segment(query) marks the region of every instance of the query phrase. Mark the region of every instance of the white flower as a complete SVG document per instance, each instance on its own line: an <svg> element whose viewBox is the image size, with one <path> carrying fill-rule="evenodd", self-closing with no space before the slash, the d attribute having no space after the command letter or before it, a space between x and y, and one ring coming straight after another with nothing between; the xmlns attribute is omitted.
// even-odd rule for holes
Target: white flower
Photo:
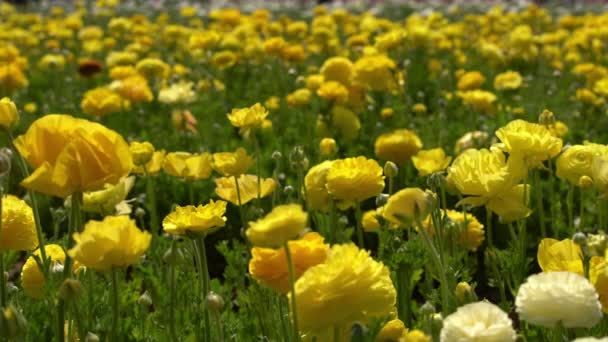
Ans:
<svg viewBox="0 0 608 342"><path fill-rule="evenodd" d="M591 337L586 337L582 338L578 338L572 341L573 342L608 342L608 337L599 338Z"/></svg>
<svg viewBox="0 0 608 342"><path fill-rule="evenodd" d="M584 277L572 272L548 272L530 276L520 288L516 298L516 309L521 319L534 324L552 328L560 321L565 328L583 327L590 328L597 324L602 316L601 305L598 299L598 295L591 283Z"/></svg>
<svg viewBox="0 0 608 342"><path fill-rule="evenodd" d="M508 315L497 306L485 301L465 305L461 307L454 313L448 316L443 322L443 327L441 331L440 342L446 342L474 341L479 342L511 342L516 340L516 334Z"/></svg>
<svg viewBox="0 0 608 342"><path fill-rule="evenodd" d="M196 98L196 94L193 89L193 82L181 81L168 86L170 87L163 88L159 91L158 100L162 103L168 104L183 103L189 103L193 102Z"/></svg>

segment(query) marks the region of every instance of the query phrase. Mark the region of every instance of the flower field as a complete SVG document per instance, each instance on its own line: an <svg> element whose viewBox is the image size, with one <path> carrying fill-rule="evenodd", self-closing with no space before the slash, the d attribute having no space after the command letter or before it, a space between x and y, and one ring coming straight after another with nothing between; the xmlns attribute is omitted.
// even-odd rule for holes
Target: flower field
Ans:
<svg viewBox="0 0 608 342"><path fill-rule="evenodd" d="M0 341L295 341L416 342L607 341L608 331L608 209L608 13L597 4L572 7L503 4L419 5L374 3L372 7L300 4L262 8L243 3L233 7L100 0L23 8L0 2Z"/></svg>

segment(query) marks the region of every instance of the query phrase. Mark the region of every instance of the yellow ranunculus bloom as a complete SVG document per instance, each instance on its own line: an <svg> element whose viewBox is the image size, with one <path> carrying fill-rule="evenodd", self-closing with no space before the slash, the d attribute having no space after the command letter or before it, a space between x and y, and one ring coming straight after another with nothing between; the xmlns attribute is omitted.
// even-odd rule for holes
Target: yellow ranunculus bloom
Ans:
<svg viewBox="0 0 608 342"><path fill-rule="evenodd" d="M278 248L288 241L293 239L298 236L303 232L307 225L308 215L299 204L288 204L274 207L271 212L259 220L249 222L249 227L246 232L247 238L251 241L254 246L273 248Z"/></svg>
<svg viewBox="0 0 608 342"><path fill-rule="evenodd" d="M317 88L316 94L320 97L327 101L332 101L338 104L344 104L348 99L349 93L348 88L342 84L336 81L324 81L318 89Z"/></svg>
<svg viewBox="0 0 608 342"><path fill-rule="evenodd" d="M445 234L453 234L457 244L471 251L476 251L483 241L485 237L484 232L484 226L478 221L476 217L469 213L466 213L453 210L442 210L441 214L442 216L446 215L446 219L448 223L447 227L451 230L449 231L445 228ZM425 230L427 230L431 235L435 235L435 229L432 218L430 214L422 223Z"/></svg>
<svg viewBox="0 0 608 342"><path fill-rule="evenodd" d="M402 164L408 160L420 150L423 145L421 140L413 131L406 129L399 129L392 132L383 134L378 137L375 142L374 145L375 154L381 159L394 162L397 164Z"/></svg>
<svg viewBox="0 0 608 342"><path fill-rule="evenodd" d="M350 109L346 107L339 105L334 105L331 111L331 122L334 127L340 134L344 139L349 141L355 139L357 136L361 127L361 122L358 116Z"/></svg>
<svg viewBox="0 0 608 342"><path fill-rule="evenodd" d="M478 206L484 205L507 222L527 217L531 212L524 204L524 184L518 184L524 177L526 169L521 160L517 158L511 157L506 162L503 152L495 150L491 151L484 149L480 150L470 149L459 155L448 169L448 182L457 188L461 194L469 196L463 199L460 203ZM526 193L530 195L530 188Z"/></svg>
<svg viewBox="0 0 608 342"><path fill-rule="evenodd" d="M586 144L569 146L556 160L556 174L559 179L566 180L575 186L580 186L579 180L584 176L592 177L592 169L594 159L600 157L608 157L608 146L592 143L584 143Z"/></svg>
<svg viewBox="0 0 608 342"><path fill-rule="evenodd" d="M129 147L133 160L135 166L140 166L145 164L149 162L154 154L155 149L153 145L149 142L145 141L146 142L140 142L134 141L130 143Z"/></svg>
<svg viewBox="0 0 608 342"><path fill-rule="evenodd" d="M26 87L29 83L21 67L17 63L13 62L14 63L8 63L0 66L0 85L6 89L10 91Z"/></svg>
<svg viewBox="0 0 608 342"><path fill-rule="evenodd" d="M8 98L6 96L0 100L0 127L6 130L10 130L19 120L20 116L15 103Z"/></svg>
<svg viewBox="0 0 608 342"><path fill-rule="evenodd" d="M408 224L415 226L416 215L418 215L418 219L422 221L432 209L433 202L432 193L426 192L419 188L405 188L390 196L382 212L383 217L392 223L396 225L404 226Z"/></svg>
<svg viewBox="0 0 608 342"><path fill-rule="evenodd" d="M149 247L151 239L150 233L141 230L136 226L134 221L127 216L109 216L100 221L91 220L85 224L84 229L81 233L74 233L73 238L75 242L75 246L68 251L69 256L73 258L84 266L100 271L107 271L114 267L124 267L136 263Z"/></svg>
<svg viewBox="0 0 608 342"><path fill-rule="evenodd" d="M43 272L39 269L38 264L33 256L30 256L26 261L21 271L21 284L26 295L29 297L36 299L40 299L44 297L44 288L46 281ZM62 246L55 244L49 244L44 247L46 255L51 261L51 265L56 264L63 264L65 260L65 253ZM40 249L37 249L33 254L38 257L41 258ZM73 270L77 270L80 264L76 262L72 267Z"/></svg>
<svg viewBox="0 0 608 342"><path fill-rule="evenodd" d="M496 131L496 135L502 143L501 148L512 156L515 156L524 160L529 167L536 167L541 165L543 161L550 159L556 156L561 152L562 146L562 140L552 135L550 131L544 126L539 124L527 122L523 120L514 120Z"/></svg>
<svg viewBox="0 0 608 342"><path fill-rule="evenodd" d="M125 200L127 196L134 184L135 180L135 176L129 176L119 181L116 185L106 184L105 189L92 192L84 192L83 197L82 210L86 212L90 212L106 214L113 214L116 210L116 206Z"/></svg>
<svg viewBox="0 0 608 342"><path fill-rule="evenodd" d="M213 169L224 176L239 176L247 171L254 163L254 159L249 155L247 153L245 149L241 147L234 152L230 152L214 153L212 165Z"/></svg>
<svg viewBox="0 0 608 342"><path fill-rule="evenodd" d="M474 110L481 113L494 114L496 109L494 104L497 99L496 95L490 92L482 90L471 90L467 91L458 91L457 96L461 98L464 104L470 106Z"/></svg>
<svg viewBox="0 0 608 342"><path fill-rule="evenodd" d="M236 205L243 205L258 197L258 177L255 175L243 174L238 177L238 195L237 190L236 182L234 177L223 177L215 179L216 186L215 193L221 198ZM276 181L272 178L260 179L261 194L260 195L261 198L268 196L274 191L277 185Z"/></svg>
<svg viewBox="0 0 608 342"><path fill-rule="evenodd" d="M261 126L263 122L266 118L269 113L261 104L257 103L250 107L233 109L231 113L227 114L228 119L233 126L243 129L248 129L255 128Z"/></svg>
<svg viewBox="0 0 608 342"><path fill-rule="evenodd" d="M164 159L162 167L165 173L175 177L181 177L190 180L206 179L210 177L212 172L212 157L210 153L193 154L186 152L173 152L167 154Z"/></svg>
<svg viewBox="0 0 608 342"><path fill-rule="evenodd" d="M390 277L390 270L380 262L375 261L367 251L360 249L353 244L333 245L325 262L309 268L298 280L295 285L295 294L297 301L297 312L301 331L313 336L323 335L325 331L337 326L349 325L356 321L367 322L375 318L385 317L395 313L396 292Z"/></svg>
<svg viewBox="0 0 608 342"><path fill-rule="evenodd" d="M383 190L385 185L383 173L383 170L375 160L359 156L359 157L336 160L332 164L326 177L326 187L329 193L334 199L351 202L359 202L377 195Z"/></svg>
<svg viewBox="0 0 608 342"><path fill-rule="evenodd" d="M355 72L354 76L354 80L371 90L376 90L380 91L393 89L396 85L395 79L392 72L396 67L396 63L388 57L384 55L372 55L370 56L364 56L358 59L354 64L354 68Z"/></svg>
<svg viewBox="0 0 608 342"><path fill-rule="evenodd" d="M94 116L104 116L111 113L120 112L122 109L122 104L123 100L120 95L105 87L100 87L88 91L85 93L80 106L84 113Z"/></svg>
<svg viewBox="0 0 608 342"><path fill-rule="evenodd" d="M19 198L12 195L7 195L2 198L2 223L0 233L0 251L14 250L12 251L33 250L38 246L38 241L32 208L24 201Z"/></svg>
<svg viewBox="0 0 608 342"><path fill-rule="evenodd" d="M116 91L123 97L134 103L143 102L151 102L154 97L152 92L145 77L138 74L119 80L111 83L110 88Z"/></svg>
<svg viewBox="0 0 608 342"><path fill-rule="evenodd" d="M322 138L319 144L319 151L322 156L330 156L334 155L337 151L338 150L336 142L333 138Z"/></svg>
<svg viewBox="0 0 608 342"><path fill-rule="evenodd" d="M136 64L136 68L137 72L149 79L154 78L164 78L168 76L170 71L170 66L166 63L159 59L153 58L146 58L141 60Z"/></svg>
<svg viewBox="0 0 608 342"><path fill-rule="evenodd" d="M503 73L496 75L494 82L494 88L497 90L515 90L521 87L523 82L523 78L518 72L514 71L508 71Z"/></svg>
<svg viewBox="0 0 608 342"><path fill-rule="evenodd" d="M265 285L270 287L279 292L284 294L288 293L290 289L288 266L284 247L277 249L257 247L253 247L251 250L252 257L249 263L249 272L253 278ZM308 232L301 239L293 240L288 242L293 261L295 277L297 279L309 268L321 263L325 260L330 245L325 244L322 236L315 232Z"/></svg>
<svg viewBox="0 0 608 342"><path fill-rule="evenodd" d="M480 72L476 71L470 71L472 72L467 72L463 74L459 77L457 86L458 90L463 91L479 89L481 85L485 82L485 78Z"/></svg>
<svg viewBox="0 0 608 342"><path fill-rule="evenodd" d="M30 176L23 180L21 184L26 188L59 197L65 197L76 192L93 191L101 189L106 184L115 184L132 170L133 164L128 145L119 134L99 124L65 115L51 114L34 121L25 134L15 138L14 143L18 151L35 170Z"/></svg>
<svg viewBox="0 0 608 342"><path fill-rule="evenodd" d="M375 342L400 342L405 334L407 334L407 330L404 324L401 320L397 319L393 319L385 324L380 331L376 337Z"/></svg>
<svg viewBox="0 0 608 342"><path fill-rule="evenodd" d="M139 166L135 166L132 172L136 174L142 174L146 173L150 175L157 174L161 170L164 160L166 154L166 150L158 150L153 153L149 161L145 165Z"/></svg>
<svg viewBox="0 0 608 342"><path fill-rule="evenodd" d="M342 57L331 57L324 62L322 66L320 71L323 76L324 80L329 81L336 81L344 85L348 85L351 83L351 79L353 75L353 64L348 58Z"/></svg>
<svg viewBox="0 0 608 342"><path fill-rule="evenodd" d="M577 273L583 276L583 268L582 251L579 245L575 243L570 239L565 239L560 241L550 238L543 238L538 246L537 257L538 264L543 272L560 271L567 271Z"/></svg>
<svg viewBox="0 0 608 342"><path fill-rule="evenodd" d="M225 225L226 220L225 213L227 203L221 200L217 201L210 200L208 204L204 205L200 205L196 207L192 205L184 206L186 207L177 206L174 211L165 217L162 223L163 230L170 234L182 235L188 232L207 235L214 232Z"/></svg>
<svg viewBox="0 0 608 342"><path fill-rule="evenodd" d="M334 161L325 161L314 166L309 169L304 179L304 190L308 208L313 210L328 211L330 206L330 198L329 193L326 187L326 177Z"/></svg>
<svg viewBox="0 0 608 342"><path fill-rule="evenodd" d="M412 157L412 161L415 167L419 172L419 176L426 176L432 173L443 170L447 168L452 158L445 155L445 151L441 148L436 148L434 149L417 151L419 152L416 155Z"/></svg>

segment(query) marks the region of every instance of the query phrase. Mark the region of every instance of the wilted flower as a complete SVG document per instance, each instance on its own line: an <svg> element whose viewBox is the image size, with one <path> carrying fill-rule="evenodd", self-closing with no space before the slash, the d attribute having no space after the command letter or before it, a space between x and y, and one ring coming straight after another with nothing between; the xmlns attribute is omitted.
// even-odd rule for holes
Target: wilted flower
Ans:
<svg viewBox="0 0 608 342"><path fill-rule="evenodd" d="M136 263L149 247L151 239L151 235L148 232L142 231L136 226L134 221L127 216L107 216L101 221L91 220L85 224L84 229L81 233L74 233L73 238L76 244L67 252L70 256L83 265L99 271L106 271L114 267L123 267Z"/></svg>
<svg viewBox="0 0 608 342"><path fill-rule="evenodd" d="M392 132L383 134L378 137L374 144L375 155L384 160L389 160L398 164L402 164L408 160L417 153L423 146L421 139L412 131L407 129L399 129Z"/></svg>
<svg viewBox="0 0 608 342"><path fill-rule="evenodd" d="M188 233L202 234L206 235L214 232L225 225L226 220L225 213L227 203L221 200L217 201L210 200L207 205L200 205L196 207L192 205L184 206L186 207L177 206L174 211L165 217L162 223L163 229L166 233L180 235Z"/></svg>
<svg viewBox="0 0 608 342"><path fill-rule="evenodd" d="M441 331L440 340L442 342L475 341L491 341L512 342L516 340L516 334L513 328L511 320L506 313L497 306L488 302L483 301L465 305L458 308L456 312L450 315L443 320L443 327Z"/></svg>
<svg viewBox="0 0 608 342"><path fill-rule="evenodd" d="M278 249L255 247L251 249L252 258L249 263L249 272L254 279L282 293L289 293L289 276L287 260L284 247ZM297 280L307 269L321 263L325 260L330 245L325 244L322 236L315 232L308 232L301 239L288 241L288 243L293 262L295 279Z"/></svg>
<svg viewBox="0 0 608 342"><path fill-rule="evenodd" d="M306 227L308 218L308 214L303 210L301 205L297 204L289 204L287 205L281 205L274 207L272 211L262 218L256 221L249 222L249 227L246 232L247 238L251 241L254 246L272 248L278 248L288 241L293 239L300 235Z"/></svg>

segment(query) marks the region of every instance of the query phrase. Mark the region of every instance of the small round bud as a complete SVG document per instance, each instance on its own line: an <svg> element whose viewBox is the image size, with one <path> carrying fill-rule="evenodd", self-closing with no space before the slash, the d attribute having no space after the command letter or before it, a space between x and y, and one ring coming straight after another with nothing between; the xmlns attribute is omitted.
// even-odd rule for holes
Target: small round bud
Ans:
<svg viewBox="0 0 608 342"><path fill-rule="evenodd" d="M62 284L59 290L59 295L63 300L67 301L78 298L82 294L83 290L81 282L76 279L68 278Z"/></svg>
<svg viewBox="0 0 608 342"><path fill-rule="evenodd" d="M0 150L0 177L4 177L4 176L9 174L11 169L11 157L8 153L4 152L8 150L9 149L4 149Z"/></svg>
<svg viewBox="0 0 608 342"><path fill-rule="evenodd" d="M289 156L290 161L293 163L298 163L302 161L305 157L304 147L298 145L294 147Z"/></svg>
<svg viewBox="0 0 608 342"><path fill-rule="evenodd" d="M375 201L376 207L380 207L385 205L387 202L390 196L389 194L381 193L377 195Z"/></svg>
<svg viewBox="0 0 608 342"><path fill-rule="evenodd" d="M294 191L294 190L293 186L289 185L288 185L286 186L285 186L283 190L285 194L287 194L288 195L293 193Z"/></svg>
<svg viewBox="0 0 608 342"><path fill-rule="evenodd" d="M140 218L145 216L145 212L146 213L144 209L140 207L137 207L135 210L135 216Z"/></svg>
<svg viewBox="0 0 608 342"><path fill-rule="evenodd" d="M274 161L282 159L282 153L279 151L274 151L271 156Z"/></svg>
<svg viewBox="0 0 608 342"><path fill-rule="evenodd" d="M136 166L140 166L148 163L151 159L155 150L154 146L148 142L137 142L135 141L130 143L129 148L132 156L133 162Z"/></svg>
<svg viewBox="0 0 608 342"><path fill-rule="evenodd" d="M394 162L388 161L387 161L384 166L384 173L386 177L393 178L397 176L398 174L398 167Z"/></svg>
<svg viewBox="0 0 608 342"><path fill-rule="evenodd" d="M152 305L153 303L152 299L148 291L143 291L145 292L141 294L137 300L137 303L142 306L147 307Z"/></svg>
<svg viewBox="0 0 608 342"><path fill-rule="evenodd" d="M447 185L447 181L444 173L442 172L433 172L427 179L427 185L434 189L439 189L444 187Z"/></svg>
<svg viewBox="0 0 608 342"><path fill-rule="evenodd" d="M218 294L212 291L210 291L207 296L206 299L206 304L207 306L210 310L218 312L222 310L225 304L223 298Z"/></svg>
<svg viewBox="0 0 608 342"><path fill-rule="evenodd" d="M555 122L555 114L548 110L546 109L539 115L538 120L539 124L546 126L551 126L556 123Z"/></svg>
<svg viewBox="0 0 608 342"><path fill-rule="evenodd" d="M421 306L419 310L420 314L425 315L431 315L435 313L435 308L432 303L431 303L427 301Z"/></svg>
<svg viewBox="0 0 608 342"><path fill-rule="evenodd" d="M7 292L10 294L17 293L19 290L19 288L11 282L7 284Z"/></svg>
<svg viewBox="0 0 608 342"><path fill-rule="evenodd" d="M91 332L88 332L85 338L85 342L99 342L100 340L100 338L95 334Z"/></svg>
<svg viewBox="0 0 608 342"><path fill-rule="evenodd" d="M303 170L307 170L309 167L309 160L306 156L301 162L300 164Z"/></svg>
<svg viewBox="0 0 608 342"><path fill-rule="evenodd" d="M336 141L332 138L324 138L320 141L319 146L319 150L321 155L324 156L330 156L334 155L337 151L338 150Z"/></svg>
<svg viewBox="0 0 608 342"><path fill-rule="evenodd" d="M470 285L466 282L461 282L457 284L455 291L455 295L459 302L459 303L464 304L476 301L477 297L474 291Z"/></svg>
<svg viewBox="0 0 608 342"><path fill-rule="evenodd" d="M583 189L587 189L593 186L594 182L592 178L586 175L584 175L579 178L578 183L579 187L580 187Z"/></svg>
<svg viewBox="0 0 608 342"><path fill-rule="evenodd" d="M6 96L0 100L0 127L6 130L10 130L19 120L20 116L15 103L8 98Z"/></svg>
<svg viewBox="0 0 608 342"><path fill-rule="evenodd" d="M572 238L572 241L580 246L585 246L587 243L587 238L586 234L582 233L583 232L578 232L574 234Z"/></svg>
<svg viewBox="0 0 608 342"><path fill-rule="evenodd" d="M344 226L346 226L348 223L348 219L347 217L343 215L344 216L340 216L338 220L339 225Z"/></svg>

